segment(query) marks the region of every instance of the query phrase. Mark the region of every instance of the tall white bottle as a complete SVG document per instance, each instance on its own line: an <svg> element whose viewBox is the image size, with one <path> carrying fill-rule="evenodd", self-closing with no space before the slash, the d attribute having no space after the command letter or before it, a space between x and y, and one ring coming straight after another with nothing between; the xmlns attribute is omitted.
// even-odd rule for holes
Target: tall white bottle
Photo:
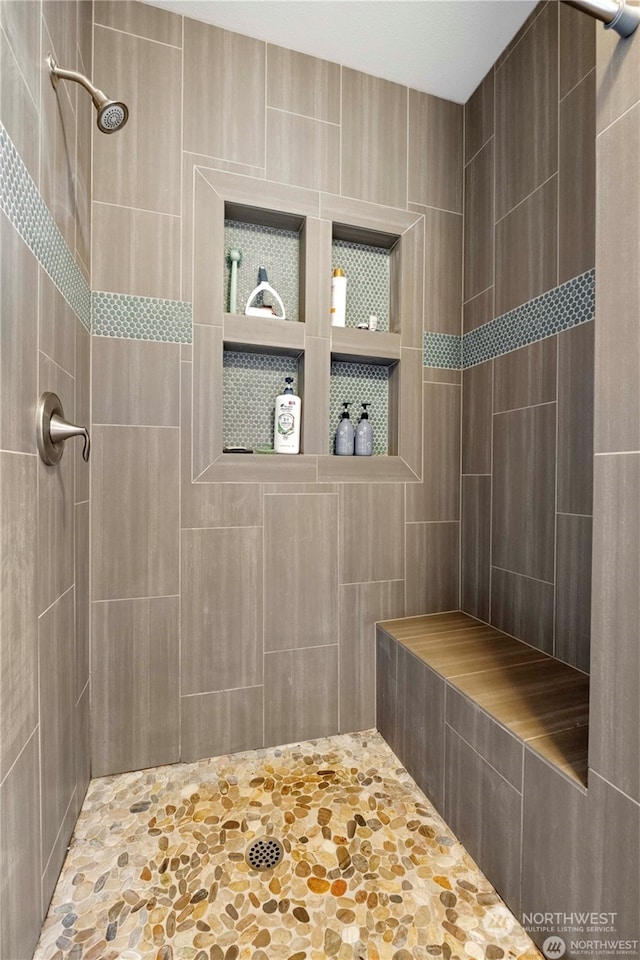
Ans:
<svg viewBox="0 0 640 960"><path fill-rule="evenodd" d="M347 279L342 268L335 268L333 272L331 288L331 324L336 326L345 327L346 323L346 299Z"/></svg>
<svg viewBox="0 0 640 960"><path fill-rule="evenodd" d="M293 377L285 377L286 386L284 392L276 398L274 429L274 449L276 453L287 454L298 454L300 450L301 404L301 399L293 393Z"/></svg>

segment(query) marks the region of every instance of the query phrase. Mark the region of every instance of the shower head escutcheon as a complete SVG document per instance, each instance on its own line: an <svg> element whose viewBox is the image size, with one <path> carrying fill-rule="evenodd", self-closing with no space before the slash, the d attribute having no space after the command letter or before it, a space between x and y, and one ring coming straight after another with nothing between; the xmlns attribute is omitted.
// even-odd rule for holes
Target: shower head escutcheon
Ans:
<svg viewBox="0 0 640 960"><path fill-rule="evenodd" d="M84 75L74 70L66 70L59 67L54 57L50 53L46 58L50 72L50 76L53 87L57 87L59 80L69 80L81 84L90 94L97 112L97 125L99 130L107 135L122 128L128 120L129 112L126 104L120 101L111 100Z"/></svg>

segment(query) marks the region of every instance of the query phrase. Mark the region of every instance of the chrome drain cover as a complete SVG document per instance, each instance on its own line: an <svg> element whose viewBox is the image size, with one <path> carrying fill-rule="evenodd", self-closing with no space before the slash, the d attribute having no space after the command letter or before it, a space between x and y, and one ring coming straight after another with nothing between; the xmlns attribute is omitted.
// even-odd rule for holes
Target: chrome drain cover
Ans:
<svg viewBox="0 0 640 960"><path fill-rule="evenodd" d="M245 855L246 862L253 868L259 870L263 870L272 868L278 865L284 857L284 850L282 844L278 840L273 837L264 837L257 839L250 844Z"/></svg>

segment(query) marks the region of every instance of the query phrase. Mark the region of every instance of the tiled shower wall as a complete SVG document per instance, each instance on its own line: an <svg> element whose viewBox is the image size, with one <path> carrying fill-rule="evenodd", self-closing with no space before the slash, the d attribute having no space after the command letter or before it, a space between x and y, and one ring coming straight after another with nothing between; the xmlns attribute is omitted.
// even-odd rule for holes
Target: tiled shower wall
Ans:
<svg viewBox="0 0 640 960"><path fill-rule="evenodd" d="M593 371L594 323L591 312L577 312L577 325L541 340L544 330L532 327L530 345L512 349L526 337L527 314L518 316L512 345L507 335L500 355L464 369L462 447L462 609L582 669L589 670L593 449ZM585 276L595 263L595 22L561 3L540 3L465 106L465 195L464 332L491 330L491 321L563 284L555 299L576 310L575 289L592 289L593 280Z"/></svg>
<svg viewBox="0 0 640 960"><path fill-rule="evenodd" d="M91 135L94 113L89 97L70 84L53 91L43 57L51 50L62 65L90 73L92 56L91 3L4 2L0 3L0 271L0 593L2 597L0 627L0 956L13 960L31 957L89 780L89 657L88 636L89 468L81 459L78 443L70 444L57 467L45 467L36 453L34 419L37 396L46 389L59 393L67 417L89 424L90 321L89 306Z"/></svg>
<svg viewBox="0 0 640 960"><path fill-rule="evenodd" d="M191 403L192 347L185 344L99 336L93 337L94 509L92 520L92 756L95 775L368 727L374 725L375 620L458 608L460 371L424 368L423 394L414 400L424 411L424 483L193 483L191 467ZM129 102L132 118L118 136L94 138L93 286L96 291L163 300L165 310L195 300L190 199L194 165L240 173L259 184L269 179L424 214L426 238L424 330L459 338L462 282L462 181L463 107L385 81L137 3L94 3L94 79ZM141 302L93 296L106 311ZM415 345L405 357L421 365L423 352ZM222 261L206 268L224 271Z"/></svg>

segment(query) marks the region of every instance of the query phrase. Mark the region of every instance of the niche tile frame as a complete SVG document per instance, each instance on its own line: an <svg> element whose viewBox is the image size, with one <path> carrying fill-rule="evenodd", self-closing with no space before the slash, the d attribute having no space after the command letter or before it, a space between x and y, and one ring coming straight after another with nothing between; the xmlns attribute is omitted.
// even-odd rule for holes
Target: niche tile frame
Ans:
<svg viewBox="0 0 640 960"><path fill-rule="evenodd" d="M191 482L418 482L422 475L422 405L416 404L413 394L418 386L411 355L422 348L423 319L424 215L268 181L253 181L242 175L194 164L188 202L192 215L193 271L193 354ZM302 452L294 457L223 453L223 350L228 349L302 357L299 391L303 399ZM243 208L252 208L274 225L298 220L300 224L300 322L233 315L224 312L225 220ZM378 363L389 367L393 386L389 398L389 455L366 458L338 458L327 452L330 427L330 362L337 359L360 363ZM342 237L387 248L390 252L391 302L390 332L371 332L330 326L330 285L334 224Z"/></svg>

